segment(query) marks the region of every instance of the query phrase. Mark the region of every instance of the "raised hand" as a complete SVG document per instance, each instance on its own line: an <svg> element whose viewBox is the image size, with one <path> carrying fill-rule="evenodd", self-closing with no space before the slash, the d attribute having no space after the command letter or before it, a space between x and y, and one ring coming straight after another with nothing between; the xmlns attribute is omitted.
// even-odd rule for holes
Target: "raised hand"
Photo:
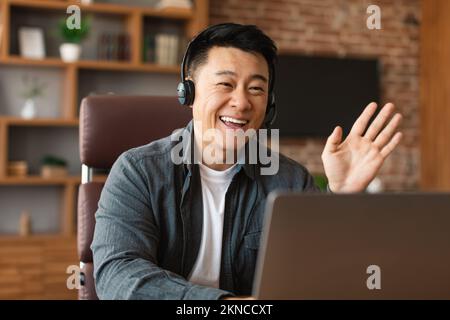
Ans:
<svg viewBox="0 0 450 320"><path fill-rule="evenodd" d="M360 192L365 190L369 183L373 180L387 157L396 147L399 143L402 137L402 133L396 131L402 119L402 115L398 113L392 116L396 107L391 103L386 104L367 130L366 129L370 120L377 108L377 103L370 103L356 121L346 139L342 143L342 128L338 126L329 137L326 143L322 156L325 171L331 191L338 193Z"/></svg>

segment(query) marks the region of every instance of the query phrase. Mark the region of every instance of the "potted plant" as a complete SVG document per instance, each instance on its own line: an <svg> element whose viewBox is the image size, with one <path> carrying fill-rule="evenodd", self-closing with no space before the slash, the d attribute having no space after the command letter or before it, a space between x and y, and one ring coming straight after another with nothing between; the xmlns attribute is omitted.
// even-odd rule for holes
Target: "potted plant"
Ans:
<svg viewBox="0 0 450 320"><path fill-rule="evenodd" d="M55 156L49 155L47 155L42 159L41 164L42 162L41 173L42 177L46 178L59 177L63 177L67 176L68 172L67 171L67 162L63 159Z"/></svg>
<svg viewBox="0 0 450 320"><path fill-rule="evenodd" d="M81 47L80 43L86 38L89 33L90 29L90 23L88 19L81 19L80 28L69 29L65 19L60 21L60 34L63 39L64 43L60 44L60 53L61 57L64 62L74 62L78 60L81 54Z"/></svg>
<svg viewBox="0 0 450 320"><path fill-rule="evenodd" d="M25 103L21 111L21 116L26 119L30 119L35 117L36 113L35 103L35 99L43 95L46 87L46 83L42 83L35 77L29 78L28 76L24 76L22 79L24 85L24 89L21 95L25 100Z"/></svg>
<svg viewBox="0 0 450 320"><path fill-rule="evenodd" d="M326 191L327 189L328 181L327 177L323 174L314 174L313 176L315 184L321 191Z"/></svg>

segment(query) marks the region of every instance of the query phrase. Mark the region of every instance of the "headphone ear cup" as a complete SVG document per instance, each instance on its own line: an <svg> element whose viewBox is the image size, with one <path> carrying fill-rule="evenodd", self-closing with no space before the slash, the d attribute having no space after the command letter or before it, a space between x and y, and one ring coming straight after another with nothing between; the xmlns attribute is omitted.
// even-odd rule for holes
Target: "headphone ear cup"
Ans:
<svg viewBox="0 0 450 320"><path fill-rule="evenodd" d="M186 106L190 106L194 104L193 103L195 98L195 86L193 81L191 80L186 80L185 82L184 80L187 95L186 96Z"/></svg>
<svg viewBox="0 0 450 320"><path fill-rule="evenodd" d="M187 81L180 82L177 87L177 93L178 99L181 105L188 106L192 105L194 101L195 93L195 89L193 81L189 80L185 80Z"/></svg>
<svg viewBox="0 0 450 320"><path fill-rule="evenodd" d="M186 89L185 82L180 82L177 87L177 92L178 100L181 105L186 105L186 98L187 94Z"/></svg>
<svg viewBox="0 0 450 320"><path fill-rule="evenodd" d="M276 118L277 113L275 101L275 97L272 93L269 98L269 103L267 107L265 121L264 121L266 128L270 128L274 122Z"/></svg>

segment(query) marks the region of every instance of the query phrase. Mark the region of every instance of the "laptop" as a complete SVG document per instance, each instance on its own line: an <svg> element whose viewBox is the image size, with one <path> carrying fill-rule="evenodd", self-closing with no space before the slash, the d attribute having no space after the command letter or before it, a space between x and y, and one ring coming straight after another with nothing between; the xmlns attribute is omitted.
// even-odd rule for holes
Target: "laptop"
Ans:
<svg viewBox="0 0 450 320"><path fill-rule="evenodd" d="M271 193L267 201L265 223L256 267L253 294L258 299L407 299L450 299L450 194L350 194L346 195L291 193Z"/></svg>

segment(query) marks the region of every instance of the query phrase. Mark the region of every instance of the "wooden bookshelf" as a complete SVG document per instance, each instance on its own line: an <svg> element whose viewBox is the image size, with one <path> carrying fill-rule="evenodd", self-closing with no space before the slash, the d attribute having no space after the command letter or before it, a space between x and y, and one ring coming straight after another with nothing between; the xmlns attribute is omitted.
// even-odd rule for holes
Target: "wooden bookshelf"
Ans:
<svg viewBox="0 0 450 320"><path fill-rule="evenodd" d="M23 237L11 235L6 235L0 236L0 272L0 299L77 299L77 290L68 290L66 286L67 275L66 270L69 265L78 265L76 250L76 238L72 236L50 235L35 235Z"/></svg>
<svg viewBox="0 0 450 320"><path fill-rule="evenodd" d="M77 1L67 1L23 0L2 0L10 3L10 6L15 7L22 7L51 10L66 10L67 7L72 4L79 6L82 12L109 14L125 16L132 15L136 13L142 14L144 16L150 16L165 19L190 20L194 18L195 14L192 9L178 8L166 8L162 9L116 4L103 3L95 2L86 6Z"/></svg>
<svg viewBox="0 0 450 320"><path fill-rule="evenodd" d="M65 238L69 240L76 240L76 237L72 236L62 236L59 234L52 234L46 233L48 234L34 234L25 236L15 235L8 235L10 234L2 235L0 237L0 246L3 244L10 242L17 242L40 241L44 240L45 241L55 241L60 240Z"/></svg>
<svg viewBox="0 0 450 320"><path fill-rule="evenodd" d="M0 179L1 179L6 176L7 171L8 151L8 129L6 124L2 121L0 121Z"/></svg>
<svg viewBox="0 0 450 320"><path fill-rule="evenodd" d="M71 183L75 181L75 177L66 177L44 178L37 175L33 176L18 177L7 176L1 179L0 180L0 185L5 186L5 185L18 186L46 186L61 185L65 185Z"/></svg>
<svg viewBox="0 0 450 320"><path fill-rule="evenodd" d="M76 298L76 290L69 292L65 287L65 267L71 262L78 264L76 256L76 202L77 190L81 180L79 175L48 179L35 174L23 177L12 177L7 175L7 166L9 158L10 143L14 143L10 130L15 127L28 128L77 128L79 124L78 113L81 96L79 85L81 71L86 70L100 72L129 72L157 74L177 74L181 71L179 65L161 65L148 63L143 60L144 31L147 21L167 22L179 26L186 37L190 38L208 25L208 0L194 0L193 9L183 9L171 8L161 9L131 6L125 4L111 4L96 2L89 5L81 5L78 1L32 0L0 0L0 23L4 26L1 30L0 63L0 70L6 66L16 66L35 70L56 69L61 72L63 81L58 113L61 118L44 118L26 119L0 114L0 188L20 187L35 188L37 193L45 187L54 186L62 188L60 229L58 233L38 234L25 237L0 234L0 257L9 254L14 257L8 260L0 259L0 269L8 270L0 274L0 298L51 298L55 299L66 298L71 299ZM130 36L130 61L82 60L72 63L66 63L57 56L49 56L40 60L24 58L18 55L13 44L12 17L24 11L37 15L63 13L70 4L77 4L83 13L92 13L96 16L110 16L123 22L124 29ZM36 281L30 290L20 283L25 280L19 276L25 267L44 276L45 283ZM13 260L22 261L18 258L26 251L31 258L41 261L31 266L29 260L14 265ZM56 265L44 260L47 258L57 259L50 254L45 254L56 250L59 254L63 265ZM3 286L4 278L8 275L14 282L15 289ZM103 182L107 180L107 175L95 175L94 181ZM0 213L3 206L0 202Z"/></svg>
<svg viewBox="0 0 450 320"><path fill-rule="evenodd" d="M79 125L79 119L71 119L51 118L53 119L48 118L44 118L26 119L15 117L2 117L0 120L2 122L7 126L31 126L29 127L37 126L37 127L41 126L48 127L57 127L61 126L63 127L67 126L68 127L75 127Z"/></svg>
<svg viewBox="0 0 450 320"><path fill-rule="evenodd" d="M78 176L56 177L54 178L45 178L38 175L28 175L30 176L19 177L5 176L0 179L0 186L9 185L24 185L22 186L28 185L41 186L64 185L79 185L81 182L81 178ZM106 175L98 175L93 177L93 182L105 182L107 177Z"/></svg>
<svg viewBox="0 0 450 320"><path fill-rule="evenodd" d="M7 56L9 52L10 34L9 30L10 20L10 9L7 1L3 0L0 4L0 18L2 22L2 28L1 33L2 31L1 39L0 54L0 58L6 57Z"/></svg>
<svg viewBox="0 0 450 320"><path fill-rule="evenodd" d="M0 60L0 64L9 65L18 65L42 67L54 67L63 68L72 67L78 69L96 70L115 71L128 71L141 72L164 73L176 74L180 72L180 69L178 65L174 66L166 65L160 65L148 63L139 63L108 61L84 60L72 63L66 63L57 58L33 59L27 59L16 56L10 56Z"/></svg>
<svg viewBox="0 0 450 320"><path fill-rule="evenodd" d="M106 175L100 174L98 175L94 175L92 179L93 182L97 182L104 183L106 180L108 176ZM74 177L70 177L70 180L69 178L68 183L78 185L81 183L81 178L78 176Z"/></svg>
<svg viewBox="0 0 450 320"><path fill-rule="evenodd" d="M26 66L43 67L58 67L62 68L66 66L66 65L61 59L57 58L53 58L49 57L44 59L34 59L24 58L17 56L13 55L9 55L1 58L0 61L1 64L10 65L18 65L18 66L22 65Z"/></svg>
<svg viewBox="0 0 450 320"><path fill-rule="evenodd" d="M102 70L119 71L133 71L140 72L163 73L170 73L175 74L180 72L179 66L168 66L153 64L148 64L144 63L134 64L123 62L97 61L80 61L75 64L80 69Z"/></svg>

